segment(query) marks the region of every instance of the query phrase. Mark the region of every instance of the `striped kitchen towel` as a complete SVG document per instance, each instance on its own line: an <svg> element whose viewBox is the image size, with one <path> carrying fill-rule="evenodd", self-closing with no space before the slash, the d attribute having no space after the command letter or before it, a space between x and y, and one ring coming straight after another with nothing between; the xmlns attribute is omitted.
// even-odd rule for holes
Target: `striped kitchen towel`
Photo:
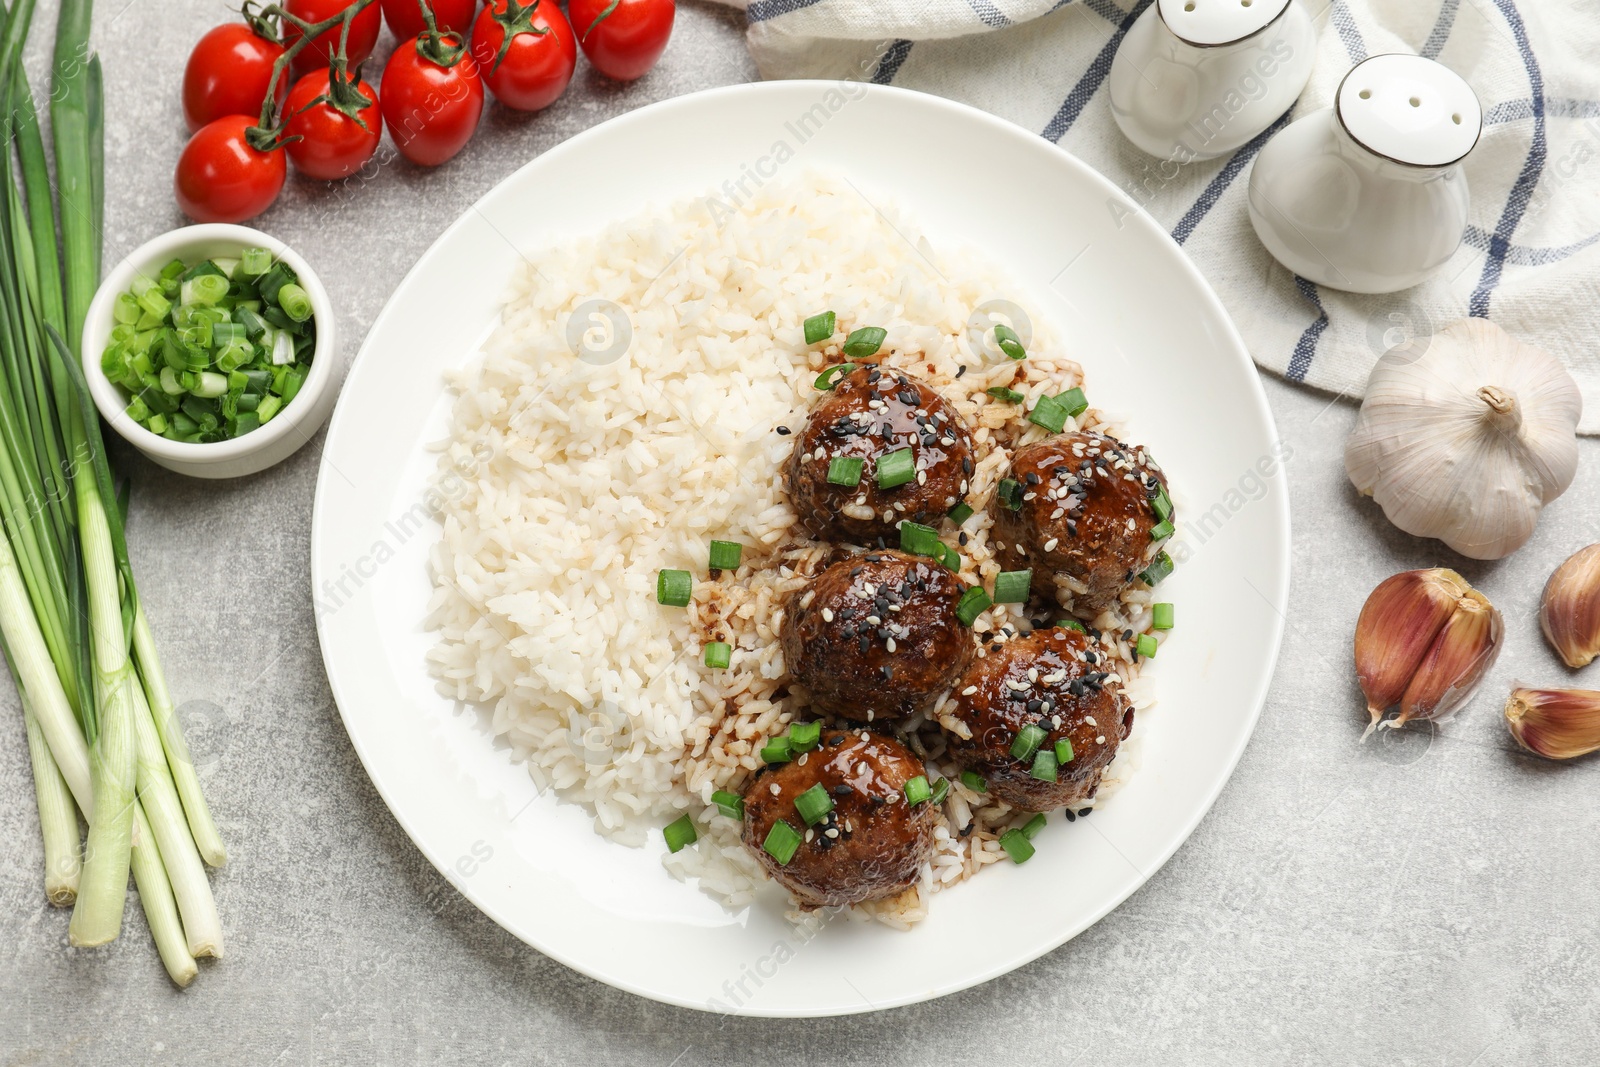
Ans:
<svg viewBox="0 0 1600 1067"><path fill-rule="evenodd" d="M1584 433L1600 433L1600 88L1600 3L1516 0L1303 0L1320 30L1313 80L1290 115L1230 157L1181 166L1145 155L1123 139L1109 112L1104 81L1123 35L1152 0L732 0L747 11L749 47L764 78L857 78L937 93L995 113L1058 143L1118 183L1184 246L1228 306L1258 364L1291 380L1352 397L1361 395L1373 361L1389 347L1469 315L1484 316L1563 359L1584 391ZM1465 166L1472 195L1471 223L1458 254L1431 281L1392 296L1359 296L1332 291L1297 278L1269 257L1249 226L1245 197L1249 167L1260 148L1283 124L1328 104L1342 77L1354 62L1385 52L1421 53L1449 65L1471 83L1485 107L1485 136Z"/></svg>

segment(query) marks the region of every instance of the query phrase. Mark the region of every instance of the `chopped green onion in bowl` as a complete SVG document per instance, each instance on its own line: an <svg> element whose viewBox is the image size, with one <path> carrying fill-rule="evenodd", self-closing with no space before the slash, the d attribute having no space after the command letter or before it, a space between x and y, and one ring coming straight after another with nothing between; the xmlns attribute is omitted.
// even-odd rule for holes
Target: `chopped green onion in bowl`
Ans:
<svg viewBox="0 0 1600 1067"><path fill-rule="evenodd" d="M310 297L293 269L264 249L250 248L237 259L213 258L189 265L178 259L168 263L154 279L142 276L113 302L109 340L100 357L102 370L126 399L126 414L145 429L171 440L188 443L211 443L237 438L268 424L300 393L310 374L317 333Z"/></svg>

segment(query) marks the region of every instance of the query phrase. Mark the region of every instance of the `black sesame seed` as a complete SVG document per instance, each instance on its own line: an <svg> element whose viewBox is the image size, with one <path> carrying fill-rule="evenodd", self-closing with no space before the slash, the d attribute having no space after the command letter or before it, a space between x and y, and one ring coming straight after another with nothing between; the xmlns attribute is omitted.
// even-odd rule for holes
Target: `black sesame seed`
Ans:
<svg viewBox="0 0 1600 1067"><path fill-rule="evenodd" d="M781 435L789 435L792 431L786 426L781 425L776 428L776 432Z"/></svg>
<svg viewBox="0 0 1600 1067"><path fill-rule="evenodd" d="M955 377L958 379L966 373L967 369L967 365L959 365Z"/></svg>
<svg viewBox="0 0 1600 1067"><path fill-rule="evenodd" d="M1068 822L1076 822L1076 814L1070 809L1064 809L1064 814Z"/></svg>
<svg viewBox="0 0 1600 1067"><path fill-rule="evenodd" d="M864 635L859 638L858 646L861 653L866 654L870 649L870 636Z"/></svg>
<svg viewBox="0 0 1600 1067"><path fill-rule="evenodd" d="M968 534L962 531L958 536L958 543L962 546L966 546L968 543Z"/></svg>
<svg viewBox="0 0 1600 1067"><path fill-rule="evenodd" d="M844 797L851 795L853 791L853 787L847 784L840 784L833 787L832 791L835 796Z"/></svg>
<svg viewBox="0 0 1600 1067"><path fill-rule="evenodd" d="M1092 808L1082 808L1077 813L1078 817L1083 818L1087 818L1093 810Z"/></svg>
<svg viewBox="0 0 1600 1067"><path fill-rule="evenodd" d="M1041 480L1038 474L1033 472L1028 472L1025 476L1024 480L1028 485L1033 486L1040 484Z"/></svg>

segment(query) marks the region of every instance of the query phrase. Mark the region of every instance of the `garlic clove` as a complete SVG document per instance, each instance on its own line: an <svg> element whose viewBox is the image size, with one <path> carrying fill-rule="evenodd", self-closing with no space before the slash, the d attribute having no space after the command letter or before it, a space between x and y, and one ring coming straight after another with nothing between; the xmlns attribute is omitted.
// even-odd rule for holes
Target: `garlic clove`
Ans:
<svg viewBox="0 0 1600 1067"><path fill-rule="evenodd" d="M1447 717L1469 700L1498 656L1504 638L1504 627L1501 615L1483 594L1473 589L1457 600L1455 610L1434 641L1402 698L1400 714L1386 725L1396 728L1411 720L1440 720Z"/></svg>
<svg viewBox="0 0 1600 1067"><path fill-rule="evenodd" d="M1358 680L1367 701L1371 721L1367 733L1375 727L1387 709L1400 702L1435 641L1457 609L1458 600L1473 590L1457 572L1446 569L1404 571L1380 583L1364 604L1357 622L1354 649Z"/></svg>
<svg viewBox="0 0 1600 1067"><path fill-rule="evenodd" d="M1381 357L1371 373L1361 411L1345 449L1346 470L1356 490L1373 498L1393 524L1412 535L1437 538L1464 555L1477 559L1498 559L1512 553L1530 538L1542 508L1570 487L1579 461L1575 431L1583 407L1580 390L1561 362L1542 350L1519 342L1488 320L1468 318L1425 339L1398 346Z"/></svg>
<svg viewBox="0 0 1600 1067"><path fill-rule="evenodd" d="M1520 746L1533 754L1552 759L1568 759L1600 750L1600 692L1574 689L1534 689L1518 688L1513 691L1503 711L1510 733Z"/></svg>
<svg viewBox="0 0 1600 1067"><path fill-rule="evenodd" d="M1563 563L1550 577L1543 592L1540 613L1541 626L1548 641L1569 667L1580 668L1590 663L1600 652L1600 543L1580 550Z"/></svg>

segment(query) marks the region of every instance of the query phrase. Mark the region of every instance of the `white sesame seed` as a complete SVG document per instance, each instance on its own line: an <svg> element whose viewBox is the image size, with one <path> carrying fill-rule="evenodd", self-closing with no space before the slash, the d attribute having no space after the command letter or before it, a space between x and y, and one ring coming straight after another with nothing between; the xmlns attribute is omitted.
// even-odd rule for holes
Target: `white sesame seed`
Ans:
<svg viewBox="0 0 1600 1067"><path fill-rule="evenodd" d="M1092 716L1085 715L1085 722L1092 727L1097 727L1097 720Z"/></svg>
<svg viewBox="0 0 1600 1067"><path fill-rule="evenodd" d="M1057 546L1059 542L1059 538L1052 538L1043 545L1043 551L1048 552L1053 551ZM1059 510L1058 508L1057 514L1059 514Z"/></svg>
<svg viewBox="0 0 1600 1067"><path fill-rule="evenodd" d="M814 839L815 833L814 829L807 829L805 836L805 841L809 843Z"/></svg>
<svg viewBox="0 0 1600 1067"><path fill-rule="evenodd" d="M1104 744L1106 740L1104 735L1100 735L1096 737L1096 744Z"/></svg>
<svg viewBox="0 0 1600 1067"><path fill-rule="evenodd" d="M824 607L822 610L821 615L824 621L831 623L834 619L834 614L830 608Z"/></svg>
<svg viewBox="0 0 1600 1067"><path fill-rule="evenodd" d="M771 783L769 787L771 795L775 796L779 795L781 791L779 785L776 783Z"/></svg>
<svg viewBox="0 0 1600 1067"><path fill-rule="evenodd" d="M925 471L919 471L917 475L917 483L919 486L926 485L927 479L927 472Z"/></svg>
<svg viewBox="0 0 1600 1067"><path fill-rule="evenodd" d="M825 830L825 835L829 838L838 838L840 832L837 827L832 827Z"/></svg>
<svg viewBox="0 0 1600 1067"><path fill-rule="evenodd" d="M897 646L894 638L890 637L886 641L885 647L887 652L893 654L896 650Z"/></svg>
<svg viewBox="0 0 1600 1067"><path fill-rule="evenodd" d="M1036 668L1030 667L1027 672L1028 677L1030 682L1037 682L1039 677L1038 672Z"/></svg>
<svg viewBox="0 0 1600 1067"><path fill-rule="evenodd" d="M962 696L968 696L972 695L977 692L978 688L976 685L970 685L962 690Z"/></svg>
<svg viewBox="0 0 1600 1067"><path fill-rule="evenodd" d="M881 624L881 618L874 614L867 617L865 621L870 625L876 626Z"/></svg>

